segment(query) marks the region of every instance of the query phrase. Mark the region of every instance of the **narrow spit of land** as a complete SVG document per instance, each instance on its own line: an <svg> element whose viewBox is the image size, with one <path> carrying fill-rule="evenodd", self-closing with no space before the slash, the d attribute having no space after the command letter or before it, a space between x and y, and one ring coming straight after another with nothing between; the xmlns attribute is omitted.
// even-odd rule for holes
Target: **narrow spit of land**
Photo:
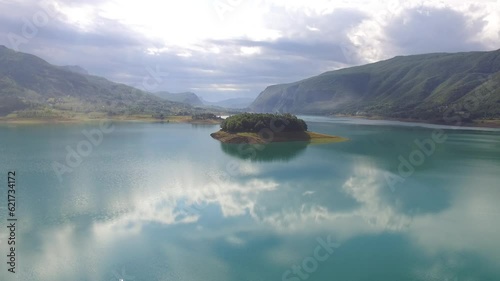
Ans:
<svg viewBox="0 0 500 281"><path fill-rule="evenodd" d="M232 133L221 131L210 134L212 137L224 143L237 144L243 143L254 144L262 144L272 142L295 142L299 141L308 142L315 144L343 142L349 140L343 137L327 135L313 132L285 132L275 133L271 136L266 135L262 136L257 133Z"/></svg>

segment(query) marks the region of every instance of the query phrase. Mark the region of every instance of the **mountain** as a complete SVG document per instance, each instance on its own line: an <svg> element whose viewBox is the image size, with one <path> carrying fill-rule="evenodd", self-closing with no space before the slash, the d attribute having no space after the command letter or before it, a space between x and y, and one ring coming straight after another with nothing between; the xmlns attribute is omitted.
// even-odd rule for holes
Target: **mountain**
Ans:
<svg viewBox="0 0 500 281"><path fill-rule="evenodd" d="M327 72L317 76L293 83L270 86L261 93L251 106L251 110L258 112L289 112L299 114L341 114L386 117L390 118L417 119L440 122L448 121L450 115L460 115L466 120L500 117L500 50L488 52L441 53L406 56L401 56L371 64Z"/></svg>
<svg viewBox="0 0 500 281"><path fill-rule="evenodd" d="M78 74L89 75L88 71L81 67L77 65L70 65L68 66L60 66L60 68L61 68L68 71L73 72Z"/></svg>
<svg viewBox="0 0 500 281"><path fill-rule="evenodd" d="M199 97L195 94L191 92L176 93L172 93L164 91L162 92L153 93L157 96L166 100L188 104L192 106L201 106L204 104L203 103Z"/></svg>
<svg viewBox="0 0 500 281"><path fill-rule="evenodd" d="M181 114L192 111L191 107L187 105L164 100L151 94L129 86L112 82L100 77L87 75L85 70L76 66L66 67L55 66L33 55L14 51L0 45L0 116L4 116L17 111L22 111L18 114L22 117L42 117L56 115L62 112L81 113L86 114L94 112L111 115L154 114L162 114L166 115Z"/></svg>
<svg viewBox="0 0 500 281"><path fill-rule="evenodd" d="M234 109L239 109L248 108L252 103L255 99L249 98L231 98L233 99L228 99L216 102L211 102L204 100L202 100L205 105L218 106L218 107Z"/></svg>
<svg viewBox="0 0 500 281"><path fill-rule="evenodd" d="M176 93L172 93L163 91L154 93L157 96L162 98L166 100L188 104L192 106L209 108L216 109L239 109L248 108L255 99L247 98L236 98L228 99L216 102L207 101L200 97L194 93L190 92Z"/></svg>

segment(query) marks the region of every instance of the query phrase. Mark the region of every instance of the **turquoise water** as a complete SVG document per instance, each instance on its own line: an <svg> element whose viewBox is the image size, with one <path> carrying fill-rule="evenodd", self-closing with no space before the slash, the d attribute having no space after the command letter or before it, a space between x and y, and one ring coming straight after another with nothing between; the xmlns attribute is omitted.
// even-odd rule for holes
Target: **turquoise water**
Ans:
<svg viewBox="0 0 500 281"><path fill-rule="evenodd" d="M500 132L471 130L391 122L307 117L310 130L351 138L349 142L323 145L279 144L256 147L223 145L208 136L218 127L180 124L116 123L105 133L97 123L78 125L0 125L0 280L44 281L73 280L252 280L369 280L373 281L428 280L500 280L500 203ZM16 274L8 272L7 171L16 171ZM429 144L422 151L415 141L429 140L440 129L445 142ZM97 134L92 145L82 133L83 129L90 133L101 129L102 141ZM67 161L68 151L79 151L83 153ZM403 159L412 167L403 167L403 175L398 171Z"/></svg>

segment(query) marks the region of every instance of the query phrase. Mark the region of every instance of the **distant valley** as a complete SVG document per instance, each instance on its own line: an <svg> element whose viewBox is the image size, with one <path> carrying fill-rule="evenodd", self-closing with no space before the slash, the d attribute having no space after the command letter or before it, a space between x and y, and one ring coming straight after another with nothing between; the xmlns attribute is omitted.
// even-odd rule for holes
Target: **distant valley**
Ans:
<svg viewBox="0 0 500 281"><path fill-rule="evenodd" d="M204 100L203 101L204 105L214 106L233 109L244 109L249 108L255 99L249 98L231 98L233 99L220 100L222 101L215 102L211 102Z"/></svg>
<svg viewBox="0 0 500 281"><path fill-rule="evenodd" d="M151 93L91 75L84 69L78 66L54 66L35 56L19 52L0 46L0 118L75 118L79 116L92 116L96 118L106 118L120 116L148 116L154 118L169 116L187 116L204 113L259 112L274 112L317 115L340 115L395 119L440 123L451 123L458 119L464 123L493 121L497 126L500 118L500 50L491 52L441 53L397 57L375 63L332 71L293 83L268 86L255 100L248 98L236 98L215 102L210 102L191 92L176 93L164 92Z"/></svg>
<svg viewBox="0 0 500 281"><path fill-rule="evenodd" d="M179 102L199 107L215 107L231 109L244 109L249 107L255 99L250 98L235 98L223 100L215 102L208 101L194 93L190 92L176 93L172 93L163 91L161 92L153 93L157 96L170 101Z"/></svg>

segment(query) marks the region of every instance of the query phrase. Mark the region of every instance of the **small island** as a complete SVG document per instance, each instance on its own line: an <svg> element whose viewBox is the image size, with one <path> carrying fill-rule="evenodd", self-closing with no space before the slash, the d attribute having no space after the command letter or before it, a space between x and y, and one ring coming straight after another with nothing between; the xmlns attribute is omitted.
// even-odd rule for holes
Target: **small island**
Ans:
<svg viewBox="0 0 500 281"><path fill-rule="evenodd" d="M228 144L263 144L273 142L298 142L321 143L331 143L347 141L348 139L336 136L326 135L308 131L308 127L304 120L298 118L294 115L290 114L264 114L244 113L231 116L221 122L221 130L211 134L213 138Z"/></svg>

